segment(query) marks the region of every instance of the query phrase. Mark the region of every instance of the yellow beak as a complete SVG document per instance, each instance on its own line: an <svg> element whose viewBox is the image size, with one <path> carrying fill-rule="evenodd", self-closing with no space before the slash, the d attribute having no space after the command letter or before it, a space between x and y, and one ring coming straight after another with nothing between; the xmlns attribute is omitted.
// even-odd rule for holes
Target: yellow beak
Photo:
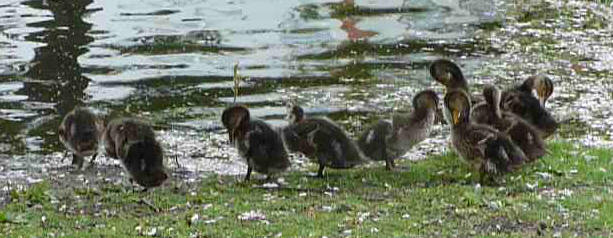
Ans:
<svg viewBox="0 0 613 238"><path fill-rule="evenodd" d="M460 113L458 110L453 110L452 112L452 116L454 125L457 125L459 123L459 119Z"/></svg>

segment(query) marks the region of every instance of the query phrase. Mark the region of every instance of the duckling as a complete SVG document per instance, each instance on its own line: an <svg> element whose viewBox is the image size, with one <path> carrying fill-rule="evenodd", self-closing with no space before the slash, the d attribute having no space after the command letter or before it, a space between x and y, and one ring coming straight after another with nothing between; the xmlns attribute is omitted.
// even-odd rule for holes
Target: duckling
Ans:
<svg viewBox="0 0 613 238"><path fill-rule="evenodd" d="M124 168L131 177L130 181L135 181L146 189L154 187L160 186L168 177L164 167L164 157L162 148L156 139L155 134L151 126L144 122L133 118L119 118L111 121L107 126L103 134L106 152L110 157L120 160Z"/></svg>
<svg viewBox="0 0 613 238"><path fill-rule="evenodd" d="M287 117L290 124L282 129L281 133L285 144L290 151L301 152L313 160L316 159L319 166L317 177L322 177L325 167L340 169L351 168L368 160L362 153L353 140L335 123L324 117L305 118L303 109L295 104L288 104Z"/></svg>
<svg viewBox="0 0 613 238"><path fill-rule="evenodd" d="M540 86L543 88L537 90L539 93L539 99L534 97L531 90L526 92L524 88L525 82L520 87L502 92L500 106L502 110L508 111L512 112L527 121L537 129L538 129L543 139L545 139L552 135L558 129L558 123L555 119L544 107L546 101L547 89L541 89L544 88L550 88L546 86ZM525 81L531 81L530 78ZM544 83L539 85L544 85Z"/></svg>
<svg viewBox="0 0 613 238"><path fill-rule="evenodd" d="M473 116L472 116L471 120L476 123L489 125L500 131L508 134L514 143L520 147L531 162L545 155L546 153L546 146L538 130L521 118L513 113L500 110L501 91L496 87L492 85L486 85L483 89L483 96L486 101L474 106L471 112Z"/></svg>
<svg viewBox="0 0 613 238"><path fill-rule="evenodd" d="M502 93L500 106L502 110L509 111L517 115L528 122L540 131L542 138L547 138L556 131L558 124L552 116L546 111L537 98L532 95L532 88L536 85L547 85L544 79L542 84L541 80L529 79L521 85L525 85L503 91ZM430 72L432 77L446 87L446 92L455 89L459 89L469 93L469 89L468 84L459 67L454 63L448 60L440 59L433 62L430 66ZM468 94L473 105L483 101L483 99L477 97L473 97ZM542 90L543 95L547 94L544 86ZM481 115L472 115L477 116L481 117ZM481 112L474 112L476 114Z"/></svg>
<svg viewBox="0 0 613 238"><path fill-rule="evenodd" d="M267 124L265 122L255 118L251 118L249 111L246 107L238 105L230 107L225 109L222 114L222 123L227 128L230 142L234 143L242 157L247 160L248 169L244 180L249 181L253 169L260 173L267 174L269 180L272 175L286 170L290 165L287 153L285 149L280 135Z"/></svg>
<svg viewBox="0 0 613 238"><path fill-rule="evenodd" d="M546 102L553 93L554 87L553 83L551 79L543 75L535 75L537 76L532 76L526 79L517 89L524 92L533 94L532 93L535 91L540 104L544 109L546 105Z"/></svg>
<svg viewBox="0 0 613 238"><path fill-rule="evenodd" d="M403 155L414 145L422 141L427 137L432 126L435 122L437 116L438 106L438 98L435 92L431 90L425 90L418 93L413 99L414 110L410 113L406 114L394 114L392 118L392 122L381 120L370 128L364 131L358 140L358 144L366 156L373 160L386 160L386 169L390 170L394 168L395 164L393 159Z"/></svg>
<svg viewBox="0 0 613 238"><path fill-rule="evenodd" d="M527 160L527 158L521 149L516 145L506 133L499 131L487 125L477 124L471 121L471 102L469 96L462 90L451 90L445 94L444 98L445 112L450 120L448 122L451 126L451 134L452 145L461 157L470 164L472 168L480 172L482 182L486 182L486 178L491 179L496 175L500 175L512 171L517 168Z"/></svg>
<svg viewBox="0 0 613 238"><path fill-rule="evenodd" d="M58 129L59 140L67 149L73 153L72 165L78 169L82 168L85 156L92 156L91 163L93 163L96 159L100 136L104 126L102 120L97 115L87 108L80 107L76 107L64 117Z"/></svg>

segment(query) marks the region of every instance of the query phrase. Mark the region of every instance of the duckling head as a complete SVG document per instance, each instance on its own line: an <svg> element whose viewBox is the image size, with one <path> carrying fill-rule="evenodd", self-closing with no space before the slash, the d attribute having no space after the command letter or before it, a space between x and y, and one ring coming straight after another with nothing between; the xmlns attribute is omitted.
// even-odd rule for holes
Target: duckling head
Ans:
<svg viewBox="0 0 613 238"><path fill-rule="evenodd" d="M502 117L501 109L500 111L501 92L497 87L488 84L484 86L483 90L483 94L484 98L487 103L492 109L498 118Z"/></svg>
<svg viewBox="0 0 613 238"><path fill-rule="evenodd" d="M451 90L445 94L444 99L444 104L445 108L444 113L446 114L445 118L447 118L449 125L450 123L453 127L461 125L469 122L470 116L470 112L471 104L470 99L468 95L465 91L461 90Z"/></svg>
<svg viewBox="0 0 613 238"><path fill-rule="evenodd" d="M245 107L240 105L231 107L224 110L222 114L222 122L224 126L228 130L229 138L230 142L232 142L237 138L242 138L245 133L249 123L250 119L250 115L249 110Z"/></svg>
<svg viewBox="0 0 613 238"><path fill-rule="evenodd" d="M432 77L438 82L442 84L446 87L446 90L456 89L460 89L464 90L468 92L468 85L459 66L451 61L444 59L440 59L435 61L429 66L429 70Z"/></svg>
<svg viewBox="0 0 613 238"><path fill-rule="evenodd" d="M521 87L526 89L532 92L536 91L536 94L539 100L540 104L544 107L548 98L552 95L554 88L553 83L551 79L543 75L539 75L537 76L532 76L525 80Z"/></svg>
<svg viewBox="0 0 613 238"><path fill-rule="evenodd" d="M296 105L293 103L288 103L287 106L286 112L287 114L286 119L290 124L294 124L299 122L303 120L304 118L304 111L300 106Z"/></svg>
<svg viewBox="0 0 613 238"><path fill-rule="evenodd" d="M437 95L434 91L430 90L426 90L419 92L413 99L413 104L416 109L422 109L420 108L436 111L438 108L438 104L439 100Z"/></svg>

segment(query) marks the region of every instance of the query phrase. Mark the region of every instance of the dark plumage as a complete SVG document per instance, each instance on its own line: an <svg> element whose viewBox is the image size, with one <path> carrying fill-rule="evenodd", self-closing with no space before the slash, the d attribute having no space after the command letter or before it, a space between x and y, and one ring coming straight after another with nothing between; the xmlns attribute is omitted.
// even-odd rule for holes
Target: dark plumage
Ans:
<svg viewBox="0 0 613 238"><path fill-rule="evenodd" d="M329 167L339 169L350 168L367 161L355 143L338 125L326 118L304 118L304 112L299 106L288 104L288 119L291 124L282 129L281 133L287 148L291 151L304 153L307 157L317 161L319 167L317 176L322 178L325 167Z"/></svg>
<svg viewBox="0 0 613 238"><path fill-rule="evenodd" d="M64 117L58 129L59 139L66 148L73 153L72 165L77 168L81 168L83 164L85 156L92 156L91 163L96 159L100 136L104 127L102 120L95 114L86 108L76 107Z"/></svg>
<svg viewBox="0 0 613 238"><path fill-rule="evenodd" d="M262 121L251 117L248 109L243 106L233 106L224 110L222 117L222 122L228 131L230 142L233 142L241 155L247 162L248 168L245 180L249 180L252 170L269 176L286 170L290 165L287 154L280 136L269 125Z"/></svg>
<svg viewBox="0 0 613 238"><path fill-rule="evenodd" d="M373 160L386 160L386 169L390 170L395 166L394 159L404 154L416 144L424 140L429 134L431 128L435 121L438 108L438 98L435 92L431 90L425 90L418 93L413 99L413 112L405 114L395 113L392 117L392 122L381 120L374 125L363 132L358 141L358 144L366 156Z"/></svg>
<svg viewBox="0 0 613 238"><path fill-rule="evenodd" d="M510 111L514 113L530 123L540 131L542 138L547 138L553 134L558 129L558 123L552 115L546 110L544 106L548 97L550 96L553 90L553 84L547 78L537 77L530 77L520 86L503 92L500 105L502 110ZM539 99L535 98L532 92L536 86L536 88Z"/></svg>
<svg viewBox="0 0 613 238"><path fill-rule="evenodd" d="M483 90L483 96L485 101L473 107L471 113L476 116L470 117L472 121L478 124L484 124L489 125L500 131L508 134L515 144L521 148L531 162L532 161L538 159L546 154L546 146L538 130L529 123L513 113L507 112L500 109L501 92L494 85L486 85Z"/></svg>
<svg viewBox="0 0 613 238"><path fill-rule="evenodd" d="M438 82L445 86L446 90L457 89L461 89L465 91L465 92L469 92L468 84L462 73L461 69L454 62L444 59L438 59L432 63L429 67L430 73L433 78Z"/></svg>
<svg viewBox="0 0 613 238"><path fill-rule="evenodd" d="M502 110L512 112L528 122L538 130L543 138L547 138L557 130L558 124L552 116L544 107L546 99L554 87L549 80L543 77L531 77L518 87L509 89L502 92L500 106ZM457 89L465 91L469 96L473 105L483 101L482 99L470 96L468 84L459 67L454 63L448 60L440 59L433 62L430 66L430 72L432 77L446 87L446 91ZM533 96L532 91L536 87L539 94L543 97L541 105L538 99ZM479 116L479 112L475 112L474 116Z"/></svg>
<svg viewBox="0 0 613 238"><path fill-rule="evenodd" d="M103 134L104 138L106 153L111 157L120 160L132 179L145 188L160 186L168 177L164 168L164 160L163 151L155 136L153 129L147 124L136 119L130 118L122 118L111 121L107 126Z"/></svg>
<svg viewBox="0 0 613 238"><path fill-rule="evenodd" d="M470 120L470 113L471 103L468 95L463 90L452 90L447 92L444 98L445 112L448 116L451 127L452 135L452 144L459 155L471 165L476 170L480 172L482 182L486 177L493 178L492 176L503 174L514 170L527 160L526 156L520 148L514 144L508 135L493 128L487 125L480 124L476 124Z"/></svg>

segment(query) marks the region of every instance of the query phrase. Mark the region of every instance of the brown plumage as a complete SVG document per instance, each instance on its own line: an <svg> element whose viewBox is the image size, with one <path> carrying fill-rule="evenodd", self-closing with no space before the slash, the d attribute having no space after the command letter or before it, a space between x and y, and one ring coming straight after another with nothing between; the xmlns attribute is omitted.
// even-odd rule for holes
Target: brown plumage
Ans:
<svg viewBox="0 0 613 238"><path fill-rule="evenodd" d="M425 90L418 93L413 99L413 111L405 114L395 113L392 117L392 121L381 120L369 128L364 131L358 140L358 144L366 156L373 160L386 160L386 169L390 170L395 167L394 159L404 154L416 144L424 140L429 134L431 128L436 120L438 108L438 98L435 92L431 90Z"/></svg>
<svg viewBox="0 0 613 238"><path fill-rule="evenodd" d="M541 137L540 132L529 123L512 113L500 109L501 92L494 85L486 85L483 90L484 101L474 107L471 112L472 115L471 120L476 123L489 125L500 131L508 134L514 143L520 147L530 161L533 161L545 155L546 153L546 146Z"/></svg>
<svg viewBox="0 0 613 238"><path fill-rule="evenodd" d="M268 177L286 170L290 165L290 163L280 135L264 122L258 119L250 117L249 110L243 106L233 106L225 109L222 115L222 122L228 131L230 142L234 143L240 154L247 162L248 168L245 180L249 180L252 170L268 175Z"/></svg>
<svg viewBox="0 0 613 238"><path fill-rule="evenodd" d="M515 170L521 166L527 158L521 149L516 145L513 142L507 134L499 131L487 125L481 124L476 124L470 120L470 112L471 104L469 96L462 90L451 90L446 93L444 99L445 109L452 133L451 137L453 146L460 156L472 166L472 168L480 172L482 183L486 178L492 179L496 176Z"/></svg>
<svg viewBox="0 0 613 238"><path fill-rule="evenodd" d="M503 111L509 111L515 114L531 124L534 128L538 129L543 139L547 138L557 130L558 124L551 114L544 108L546 97L551 94L553 87L551 81L543 77L530 77L520 86L503 91L501 97L500 106ZM447 91L457 89L465 91L470 98L472 103L475 104L482 102L483 98L474 97L470 96L469 86L460 69L456 64L448 60L440 59L433 62L430 66L430 72L432 77L438 82L444 85ZM538 99L533 96L532 91L536 88L539 95L542 95L543 99ZM472 116L478 116L479 111ZM542 101L542 105L539 101Z"/></svg>
<svg viewBox="0 0 613 238"><path fill-rule="evenodd" d="M73 153L72 165L78 168L82 168L85 156L92 156L91 162L93 163L96 157L101 134L104 129L103 121L94 113L86 108L76 107L64 117L58 129L58 133L60 141L67 149Z"/></svg>
<svg viewBox="0 0 613 238"><path fill-rule="evenodd" d="M168 177L164 168L164 157L162 148L156 139L154 131L148 124L133 118L122 118L111 121L107 126L103 134L104 138L106 154L111 157L120 160L133 181L146 188L160 186Z"/></svg>

